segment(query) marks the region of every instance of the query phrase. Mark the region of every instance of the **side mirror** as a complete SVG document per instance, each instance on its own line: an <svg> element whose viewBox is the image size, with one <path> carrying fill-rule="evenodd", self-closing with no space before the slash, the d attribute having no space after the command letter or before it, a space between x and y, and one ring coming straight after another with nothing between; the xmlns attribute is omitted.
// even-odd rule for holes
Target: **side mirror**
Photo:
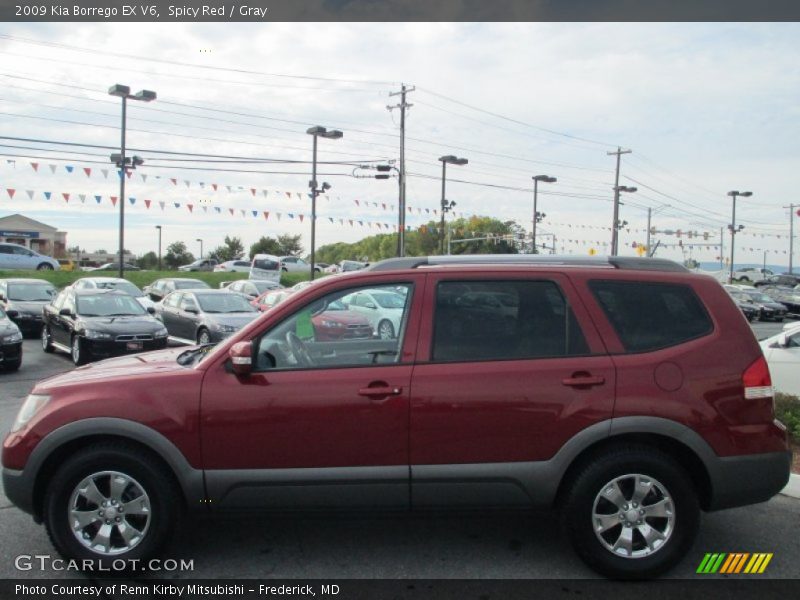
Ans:
<svg viewBox="0 0 800 600"><path fill-rule="evenodd" d="M151 315L155 315L156 313L155 307L149 306L146 309L146 311Z"/></svg>
<svg viewBox="0 0 800 600"><path fill-rule="evenodd" d="M251 342L236 342L229 350L229 355L233 372L238 376L245 377L249 376L252 370L252 346Z"/></svg>
<svg viewBox="0 0 800 600"><path fill-rule="evenodd" d="M778 347L785 348L789 346L788 337L788 335L784 333L780 335L777 341L777 343Z"/></svg>
<svg viewBox="0 0 800 600"><path fill-rule="evenodd" d="M365 307L371 309L377 309L376 305L373 303L369 302L365 304Z"/></svg>
<svg viewBox="0 0 800 600"><path fill-rule="evenodd" d="M68 308L63 308L59 310L59 314L60 316L64 316L71 317L72 315L72 311Z"/></svg>

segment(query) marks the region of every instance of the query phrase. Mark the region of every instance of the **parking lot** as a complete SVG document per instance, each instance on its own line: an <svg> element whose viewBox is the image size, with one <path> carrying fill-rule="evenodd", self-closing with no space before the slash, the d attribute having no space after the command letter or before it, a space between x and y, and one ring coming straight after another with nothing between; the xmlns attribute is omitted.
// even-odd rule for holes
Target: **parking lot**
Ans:
<svg viewBox="0 0 800 600"><path fill-rule="evenodd" d="M169 575L179 577L373 578L588 578L596 576L577 557L560 534L553 513L492 514L483 513L416 516L398 515L335 517L248 517L230 520L186 523L167 553L173 558L194 559L194 571ZM778 495L768 503L704 515L697 543L671 577L691 577L706 552L771 552L775 555L765 576L777 578L800 578L800 567L794 557L800 556L800 538L796 534L800 520L800 500ZM53 555L54 551L44 530L0 495L0 577L41 577L69 575L48 570L19 572L15 568L15 557L21 553ZM7 432L24 397L38 380L74 368L66 353L44 354L36 338L25 340L23 367L16 373L0 373L0 429ZM753 323L753 329L760 340L783 329L780 323Z"/></svg>

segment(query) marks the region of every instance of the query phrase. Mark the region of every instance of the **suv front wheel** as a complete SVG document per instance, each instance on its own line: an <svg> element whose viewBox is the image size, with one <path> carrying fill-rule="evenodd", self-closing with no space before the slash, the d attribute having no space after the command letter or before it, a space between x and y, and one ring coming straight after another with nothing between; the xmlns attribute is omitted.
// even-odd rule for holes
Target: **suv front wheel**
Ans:
<svg viewBox="0 0 800 600"><path fill-rule="evenodd" d="M561 506L563 525L576 551L590 567L609 577L624 579L643 579L656 577L674 566L686 555L694 540L699 522L699 502L691 479L684 469L668 455L654 448L630 445L607 451L595 457L579 471L569 484Z"/></svg>
<svg viewBox="0 0 800 600"><path fill-rule="evenodd" d="M64 558L93 559L104 568L119 559L146 559L158 553L169 538L176 524L180 500L173 480L159 463L137 449L116 443L92 445L72 456L59 468L47 490L44 507L46 528L53 544Z"/></svg>

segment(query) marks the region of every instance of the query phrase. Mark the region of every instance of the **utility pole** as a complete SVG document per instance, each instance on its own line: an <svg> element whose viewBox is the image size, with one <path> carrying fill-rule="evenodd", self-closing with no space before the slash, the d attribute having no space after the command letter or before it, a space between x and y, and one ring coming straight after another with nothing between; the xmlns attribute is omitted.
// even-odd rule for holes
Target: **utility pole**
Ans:
<svg viewBox="0 0 800 600"><path fill-rule="evenodd" d="M406 103L406 94L415 90L414 86L409 88L405 84L401 84L401 91L390 93L390 97L400 95L401 99L400 103L396 105L390 105L386 107L390 111L396 108L400 108L400 157L399 180L398 217L398 237L397 256L401 257L405 255L405 241L406 193L405 146L405 123L406 109L414 105Z"/></svg>
<svg viewBox="0 0 800 600"><path fill-rule="evenodd" d="M620 147L618 147L617 151L607 152L607 155L616 155L616 169L614 191L613 219L612 228L611 253L612 256L616 256L618 252L618 233L619 205L620 191L619 187L620 155L630 153L633 151L629 149L624 150Z"/></svg>
<svg viewBox="0 0 800 600"><path fill-rule="evenodd" d="M652 256L651 253L651 224L652 210L649 206L647 209L647 220L646 243L646 256L648 257Z"/></svg>
<svg viewBox="0 0 800 600"><path fill-rule="evenodd" d="M724 258L723 260L724 253L724 229L722 226L720 229L720 244L719 248L720 254L720 271L724 270Z"/></svg>
<svg viewBox="0 0 800 600"><path fill-rule="evenodd" d="M789 246L789 273L792 274L793 272L793 243L794 237L793 226L795 213L795 209L798 208L799 209L797 214L800 215L800 205L791 204L788 206L789 212L790 225Z"/></svg>

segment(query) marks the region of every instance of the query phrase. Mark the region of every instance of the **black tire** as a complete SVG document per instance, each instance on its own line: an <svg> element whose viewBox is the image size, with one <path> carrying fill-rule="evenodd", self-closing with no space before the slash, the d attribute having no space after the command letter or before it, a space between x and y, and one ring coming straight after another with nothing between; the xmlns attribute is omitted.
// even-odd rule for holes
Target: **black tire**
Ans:
<svg viewBox="0 0 800 600"><path fill-rule="evenodd" d="M47 488L44 500L44 521L50 540L61 555L69 559L94 559L105 567L121 559L136 559L144 561L158 554L170 538L181 515L181 497L171 473L158 461L137 447L117 442L104 442L80 450L72 455L59 467ZM68 515L74 501L82 502L81 510L92 512L102 506L86 501L87 495L77 494L78 487L90 477L96 475L93 479L102 495L113 497L110 486L103 485L108 479L104 472L119 473L130 481L121 497L132 500L143 498L134 492L142 490L149 505L149 512L135 515L116 512L122 503L116 504L114 521L110 525L112 532L110 539L117 552L98 552L79 541L70 526ZM113 524L119 517L123 526L129 524L143 532L141 538L127 549L119 545L125 543L120 534L120 525ZM94 532L93 527L103 526L101 518L83 528L84 540Z"/></svg>
<svg viewBox="0 0 800 600"><path fill-rule="evenodd" d="M42 347L43 351L47 353L54 353L54 348L52 344L52 338L46 325L44 325L42 329L41 335Z"/></svg>
<svg viewBox="0 0 800 600"><path fill-rule="evenodd" d="M48 263L42 263L37 266L36 270L39 271L47 270L51 271L54 270L54 266Z"/></svg>
<svg viewBox="0 0 800 600"><path fill-rule="evenodd" d="M2 364L5 371L10 372L16 371L20 368L22 363L22 359L21 358L11 361L6 361Z"/></svg>
<svg viewBox="0 0 800 600"><path fill-rule="evenodd" d="M73 335L71 342L71 351L70 355L75 365L80 366L85 364L91 361L91 354L83 340L77 335Z"/></svg>
<svg viewBox="0 0 800 600"><path fill-rule="evenodd" d="M673 567L688 554L696 535L699 523L699 504L697 494L689 475L672 457L655 448L630 444L609 449L594 457L580 468L568 482L560 504L562 509L562 524L576 552L591 568L608 577L620 579L648 579L660 575ZM595 532L594 505L611 507L610 513L606 508L596 510L621 521L619 525L610 526L605 532L606 543L611 544L618 532L624 532L623 525L631 511L635 515L648 507L665 502L671 506L670 517L641 517L642 528L651 528L666 536L664 540L656 540L651 548L643 547L644 538L636 525L631 531L632 551L643 553L640 557L623 556L612 552ZM627 475L636 474L649 479L652 485L650 492L640 500L641 505L628 504L634 498L623 493L628 510L617 515L613 504L606 499L610 483L621 477L620 489L627 492ZM656 493L663 490L668 493L661 495Z"/></svg>
<svg viewBox="0 0 800 600"><path fill-rule="evenodd" d="M748 277L746 276L742 276L739 280L740 282L744 282L749 283L750 281Z"/></svg>

